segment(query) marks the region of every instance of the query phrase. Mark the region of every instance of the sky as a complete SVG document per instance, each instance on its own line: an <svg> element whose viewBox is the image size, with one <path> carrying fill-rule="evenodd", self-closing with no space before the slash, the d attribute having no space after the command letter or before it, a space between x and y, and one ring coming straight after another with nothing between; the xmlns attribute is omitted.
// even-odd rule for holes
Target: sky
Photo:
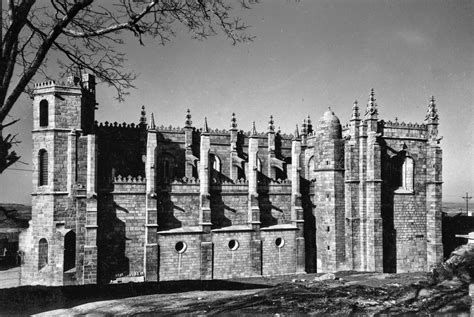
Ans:
<svg viewBox="0 0 474 317"><path fill-rule="evenodd" d="M265 131L269 116L273 114L276 126L286 133L292 133L297 125L309 114L315 122L330 107L344 124L349 120L353 101L357 99L364 110L371 88L375 90L380 119L423 123L430 95L435 95L440 119L441 146L443 150L443 201L462 202L461 196L468 192L474 194L474 89L474 2L470 0L449 1L445 0L336 0L318 1L262 0L247 11L236 6L235 11L250 27L249 32L256 37L253 42L234 46L221 35L202 41L195 40L183 29L178 29L175 38L164 47L148 39L141 47L133 37L127 38L123 50L129 58L124 67L140 74L124 103L116 102L114 90L103 84L97 85L97 99L100 105L95 117L99 121L138 122L141 106L145 105L148 115L153 111L157 125L183 126L187 108L191 111L193 124L201 128L206 117L211 128L228 129L232 112L236 113L239 129L249 131L254 120L258 131ZM12 117L22 119L7 133L17 133L22 142L16 149L25 164L17 164L0 175L0 202L31 203L31 142L32 114L31 99L23 97L11 113Z"/></svg>

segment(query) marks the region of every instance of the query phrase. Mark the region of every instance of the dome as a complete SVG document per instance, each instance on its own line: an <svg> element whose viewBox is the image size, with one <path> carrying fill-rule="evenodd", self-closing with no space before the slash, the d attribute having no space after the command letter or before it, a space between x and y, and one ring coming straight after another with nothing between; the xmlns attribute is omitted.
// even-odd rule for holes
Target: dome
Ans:
<svg viewBox="0 0 474 317"><path fill-rule="evenodd" d="M323 115L320 119L319 122L319 129L323 136L330 139L338 139L342 137L342 129L339 118L335 115L333 111L329 108Z"/></svg>
<svg viewBox="0 0 474 317"><path fill-rule="evenodd" d="M324 113L320 120L321 123L332 124L340 124L340 120L339 119L330 108Z"/></svg>

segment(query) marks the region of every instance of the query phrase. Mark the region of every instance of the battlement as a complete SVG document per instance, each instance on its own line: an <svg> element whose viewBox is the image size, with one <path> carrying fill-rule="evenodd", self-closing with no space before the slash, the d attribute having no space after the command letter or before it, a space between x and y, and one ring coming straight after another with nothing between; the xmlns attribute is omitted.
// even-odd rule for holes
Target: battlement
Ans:
<svg viewBox="0 0 474 317"><path fill-rule="evenodd" d="M52 87L56 85L56 82L54 80L50 80L50 81L41 82L37 83L34 84L34 88L43 88ZM64 84L63 82L61 86L65 85Z"/></svg>
<svg viewBox="0 0 474 317"><path fill-rule="evenodd" d="M173 132L184 133L184 128L179 127L173 127L172 125L166 126L162 125L160 126L155 129L159 132Z"/></svg>
<svg viewBox="0 0 474 317"><path fill-rule="evenodd" d="M142 184L146 183L146 178L145 178L141 176L133 177L130 175L126 177L121 177L123 176L119 175L115 177L113 181L115 184L122 183L138 183Z"/></svg>
<svg viewBox="0 0 474 317"><path fill-rule="evenodd" d="M113 194L128 194L132 193L139 194L145 193L146 187L146 179L140 176L136 177L133 177L130 175L126 177L121 177L123 176L119 175L114 178L113 184L114 188Z"/></svg>
<svg viewBox="0 0 474 317"><path fill-rule="evenodd" d="M107 121L99 123L96 121L95 120L94 124L96 128L110 128L115 129L113 128L120 129L139 129L143 128L143 126L139 124L131 123L130 124L125 122L121 123L116 122L110 123Z"/></svg>
<svg viewBox="0 0 474 317"><path fill-rule="evenodd" d="M193 185L196 184L200 184L200 180L197 178L192 177L190 178L184 177L180 179L176 179L170 184L174 185L189 184Z"/></svg>
<svg viewBox="0 0 474 317"><path fill-rule="evenodd" d="M390 121L381 121L383 124L384 128L403 129L408 129L423 130L427 130L427 126L424 124L413 123L409 122L405 123L404 121L400 122L396 121L393 122L389 120Z"/></svg>
<svg viewBox="0 0 474 317"><path fill-rule="evenodd" d="M414 123L408 122L403 122L394 121L396 122L389 121L383 122L385 121L380 121L380 123L383 128L383 136L390 138L397 138L418 139L422 140L426 139L428 135L427 130L427 125L423 124Z"/></svg>
<svg viewBox="0 0 474 317"><path fill-rule="evenodd" d="M34 84L34 89L58 88L80 88L86 90L90 92L95 92L95 75L84 73L86 74L82 74L82 79L73 76L69 76L66 81L62 80L51 80L40 82Z"/></svg>

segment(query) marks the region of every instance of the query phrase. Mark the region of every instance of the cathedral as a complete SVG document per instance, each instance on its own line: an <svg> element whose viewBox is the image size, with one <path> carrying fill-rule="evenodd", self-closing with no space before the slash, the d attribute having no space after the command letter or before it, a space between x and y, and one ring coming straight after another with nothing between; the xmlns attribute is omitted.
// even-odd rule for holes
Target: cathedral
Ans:
<svg viewBox="0 0 474 317"><path fill-rule="evenodd" d="M96 122L95 77L84 73L81 78L71 77L65 82L46 81L35 85L33 103L33 169L32 218L29 227L20 237L20 250L25 255L21 269L21 284L65 285L199 279L203 280L347 270L386 272L427 271L443 259L441 222L442 178L442 154L438 134L438 116L434 98L430 99L423 124L381 120L373 89L364 108L353 102L351 120L344 126L330 108L316 121L307 116L293 134L285 134L278 130L271 115L266 128L253 126L250 132L240 131L237 116L229 113L229 130L214 129L206 120L203 127L196 127L189 111L183 117L184 127L158 126L152 114L148 117L143 106L136 123Z"/></svg>

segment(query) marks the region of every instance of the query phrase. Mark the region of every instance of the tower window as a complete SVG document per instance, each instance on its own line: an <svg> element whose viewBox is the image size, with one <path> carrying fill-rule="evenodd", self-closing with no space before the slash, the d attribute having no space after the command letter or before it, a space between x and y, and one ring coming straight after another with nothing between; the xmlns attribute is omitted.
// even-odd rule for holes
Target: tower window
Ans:
<svg viewBox="0 0 474 317"><path fill-rule="evenodd" d="M45 267L48 263L48 243L46 239L45 238L41 238L39 242L38 253L38 270L40 270Z"/></svg>
<svg viewBox="0 0 474 317"><path fill-rule="evenodd" d="M46 150L42 149L39 153L39 186L43 186L48 184L48 154Z"/></svg>
<svg viewBox="0 0 474 317"><path fill-rule="evenodd" d="M63 268L64 272L68 271L76 266L76 235L74 231L70 231L65 235L64 240L64 259Z"/></svg>
<svg viewBox="0 0 474 317"><path fill-rule="evenodd" d="M48 125L48 101L44 99L40 101L39 110L39 119L40 127L47 127Z"/></svg>

